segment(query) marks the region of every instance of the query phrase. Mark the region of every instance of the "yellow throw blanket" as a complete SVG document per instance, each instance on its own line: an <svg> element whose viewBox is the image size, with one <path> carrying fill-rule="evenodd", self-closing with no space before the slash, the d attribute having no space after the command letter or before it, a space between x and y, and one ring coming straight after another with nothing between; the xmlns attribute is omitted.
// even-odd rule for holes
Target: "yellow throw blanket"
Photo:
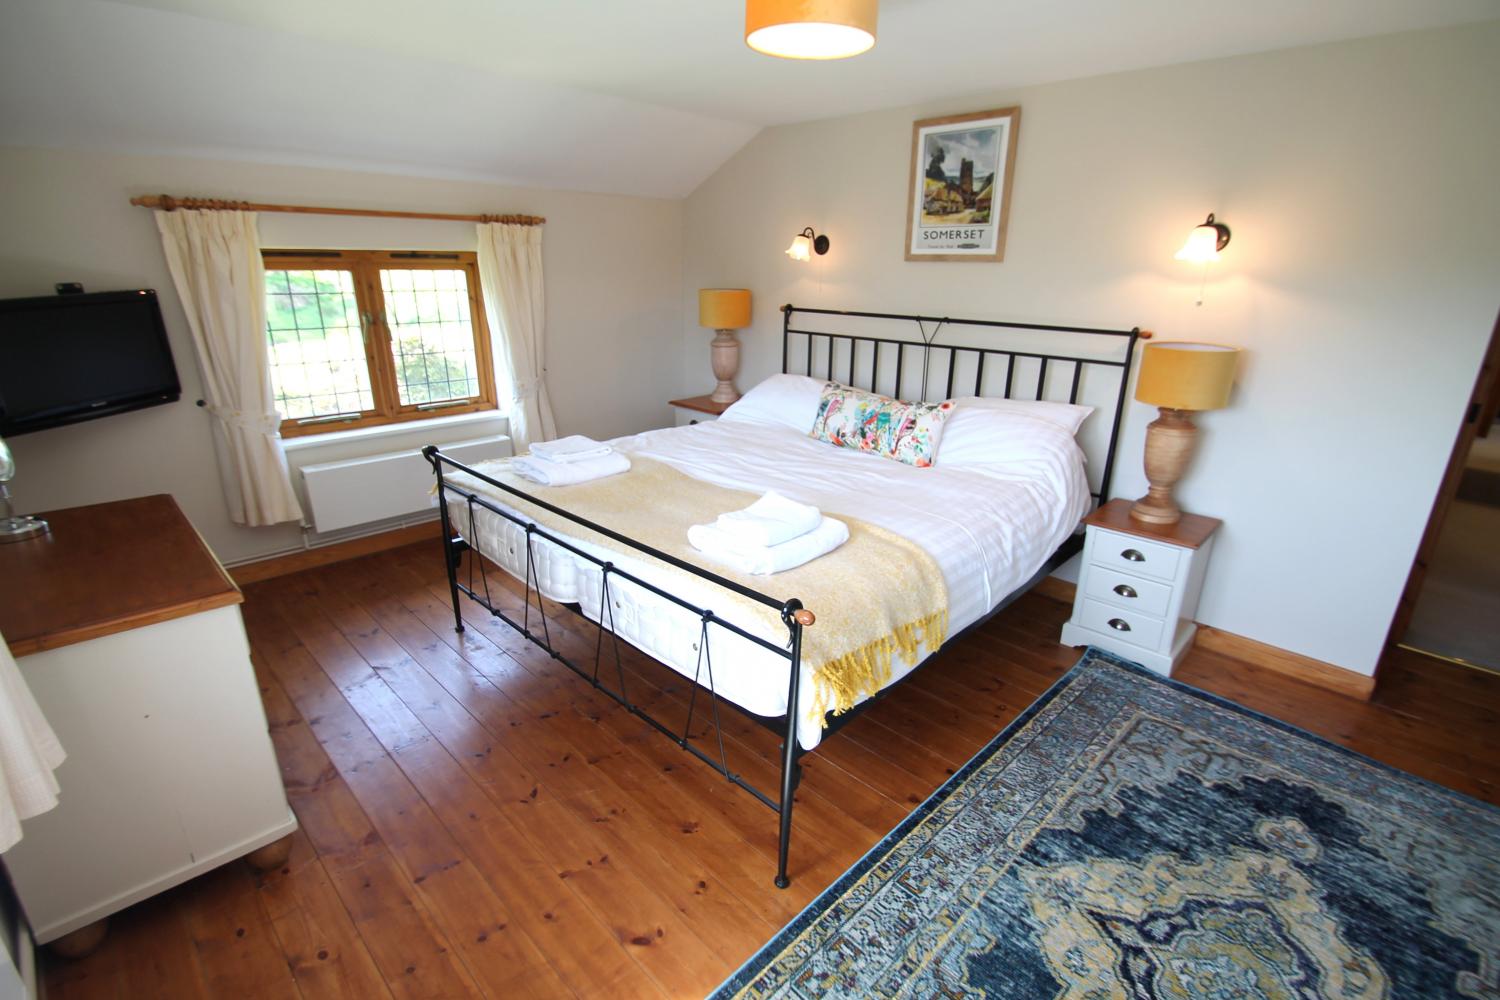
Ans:
<svg viewBox="0 0 1500 1000"><path fill-rule="evenodd" d="M719 514L747 507L758 496L697 480L661 463L633 456L631 472L562 488L542 486L510 472L505 463L486 463L476 468L485 475L675 557L772 597L800 599L816 616L816 623L803 631L802 662L810 668L814 689L809 715L826 725L825 712L845 712L863 695L873 694L890 681L893 655L898 650L908 662L916 657L919 643L934 651L947 637L947 587L936 562L920 547L893 532L833 512L850 527L850 539L836 550L793 569L769 576L745 576L706 558L686 541L689 525L713 522ZM651 564L667 574L691 575L456 471L446 475L450 481L495 500L561 536L588 541ZM724 588L699 581L713 591L712 609L718 616L752 632L776 636L779 631L752 627L753 622L780 621L776 611Z"/></svg>

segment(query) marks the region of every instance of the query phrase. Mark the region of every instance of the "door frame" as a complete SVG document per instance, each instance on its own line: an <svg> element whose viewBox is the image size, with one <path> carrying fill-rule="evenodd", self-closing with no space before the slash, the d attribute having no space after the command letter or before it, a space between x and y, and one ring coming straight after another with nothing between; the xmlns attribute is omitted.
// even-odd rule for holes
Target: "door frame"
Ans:
<svg viewBox="0 0 1500 1000"><path fill-rule="evenodd" d="M1460 426L1424 532L1396 609L1386 642L1386 651L1401 642L1409 628L1428 571L1430 559L1457 492L1471 446L1481 429L1494 422L1500 401L1500 316L1498 316L1468 400Z"/></svg>

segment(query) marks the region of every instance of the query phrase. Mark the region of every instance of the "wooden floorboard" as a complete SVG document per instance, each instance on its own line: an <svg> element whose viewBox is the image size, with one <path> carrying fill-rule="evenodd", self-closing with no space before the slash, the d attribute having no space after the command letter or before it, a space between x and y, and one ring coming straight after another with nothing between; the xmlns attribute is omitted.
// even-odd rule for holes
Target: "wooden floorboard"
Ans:
<svg viewBox="0 0 1500 1000"><path fill-rule="evenodd" d="M460 603L467 630L456 634L438 552L426 542L248 585L244 613L272 738L299 827L288 864L263 875L231 864L116 915L104 946L84 960L45 962L48 997L679 997L705 994L1075 663L1080 652L1056 643L1068 606L1032 592L974 631L809 756L796 807L790 890L773 889L776 816L466 599ZM1296 682L1253 663L1194 649L1176 677L1438 783L1500 803L1500 677L1398 650L1385 665L1373 701L1364 703ZM681 725L686 723L692 687L681 677L627 648L619 666L635 700ZM720 706L730 764L769 791L777 775L777 737L731 706ZM565 650L593 657L591 627L562 610L552 636ZM692 734L711 734L711 706L701 698L693 705ZM495 599L519 610L520 593L497 576L490 582Z"/></svg>

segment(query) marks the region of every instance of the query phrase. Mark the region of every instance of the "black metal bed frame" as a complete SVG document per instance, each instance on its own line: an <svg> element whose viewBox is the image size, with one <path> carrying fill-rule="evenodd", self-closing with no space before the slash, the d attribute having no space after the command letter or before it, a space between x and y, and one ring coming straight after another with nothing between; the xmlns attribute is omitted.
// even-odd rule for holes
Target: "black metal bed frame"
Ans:
<svg viewBox="0 0 1500 1000"><path fill-rule="evenodd" d="M797 738L803 629L815 626L815 615L797 599L783 599L749 588L490 478L428 446L422 451L435 473L446 566L457 631L464 631L460 594L467 596L612 699L780 815L776 886L785 889L794 794L800 781L802 750ZM907 350L921 350L921 399L926 400L934 352L945 362L944 398L951 398L960 365L973 361L973 395L984 395L986 361L1005 358L1003 398L1012 398L1019 358L1037 363L1032 400L1045 397L1049 363L1072 366L1068 400L1076 404L1085 367L1119 368L1119 380L1100 488L1090 494L1100 502L1107 499L1129 373L1137 341L1151 336L1138 328L1119 330L873 312L803 308L783 306L782 372L790 372L792 338L806 337L803 374L816 377L813 364L826 354L825 377L832 381L839 344L847 346L846 384L858 385L861 345L869 345L869 389L882 382L881 358L895 351L893 395L901 395ZM701 620L698 656L686 721L680 735L629 698L610 598L611 578L622 579L697 616ZM786 715L772 718L745 713L782 737L779 798L772 798L729 767L719 717L719 701L714 684L710 626L721 628L787 660L789 676ZM785 646L768 640L641 577L465 487L447 479L443 469L463 473L644 555L776 611L789 636ZM600 573L600 610L592 669L574 661L553 644L536 572L534 541L538 537L596 566ZM476 507L507 520L525 532L524 610L518 620L494 604L475 526ZM943 327L998 328L1126 339L1123 359L1114 360L988 347L935 344ZM920 341L794 328L793 313L859 319L916 322ZM718 749L717 760L692 742L691 729L696 699L705 671ZM1063 543L1028 582L1005 597L985 618L1003 609L1077 551L1082 545L1076 533ZM825 734L830 736L897 685L891 685L852 709L829 719ZM613 651L618 691L600 680L606 631ZM465 499L468 511L467 532L456 530L448 504L449 494ZM464 551L471 551L466 580L459 578ZM535 591L539 632L530 619ZM928 660L959 636L952 636ZM582 615L578 604L567 606Z"/></svg>

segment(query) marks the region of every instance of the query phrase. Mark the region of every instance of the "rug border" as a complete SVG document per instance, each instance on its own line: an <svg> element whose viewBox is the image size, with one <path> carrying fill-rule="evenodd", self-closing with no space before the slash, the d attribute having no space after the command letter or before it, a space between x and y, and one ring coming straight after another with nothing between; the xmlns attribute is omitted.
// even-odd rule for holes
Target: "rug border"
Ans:
<svg viewBox="0 0 1500 1000"><path fill-rule="evenodd" d="M723 980L709 995L710 999L719 996L726 987L774 946L783 947L780 943L786 935L799 933L803 921L826 897L840 893L851 883L864 875L877 860L875 856L892 839L906 834L952 794L959 783L991 757L1074 681L1079 669L1092 652L1103 653L1112 663L1116 662L1113 656L1091 646L1086 648L1080 659L936 789L837 878L772 935L770 939Z"/></svg>
<svg viewBox="0 0 1500 1000"><path fill-rule="evenodd" d="M888 842L906 835L952 794L957 786L1012 739L1075 680L1086 663L1096 658L1122 670L1166 685L1191 696L1270 726L1432 790L1464 801L1487 812L1500 814L1500 805L1491 804L1376 759L1297 726L1208 691L1158 673L1092 644L1085 648L1078 661L875 844L786 923L709 994L710 1000L720 996L731 983L775 947L777 953L785 947L786 939L802 932L804 921L828 897L837 896L869 871Z"/></svg>

